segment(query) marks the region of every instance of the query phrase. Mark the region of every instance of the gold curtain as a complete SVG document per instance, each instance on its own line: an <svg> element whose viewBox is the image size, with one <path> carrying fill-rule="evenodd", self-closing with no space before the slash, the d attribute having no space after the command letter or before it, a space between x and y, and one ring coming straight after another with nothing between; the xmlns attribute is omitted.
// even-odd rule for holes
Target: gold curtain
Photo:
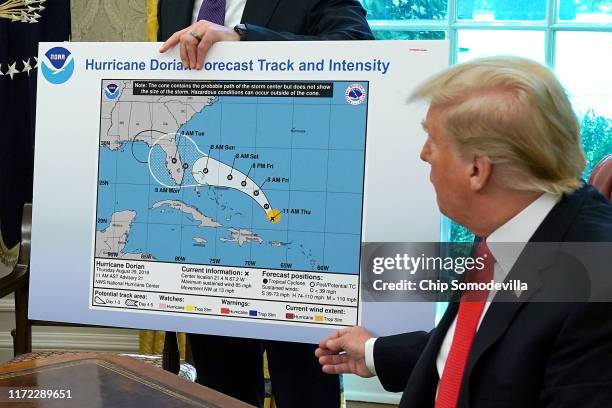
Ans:
<svg viewBox="0 0 612 408"><path fill-rule="evenodd" d="M158 0L146 0L146 12L147 30L146 28L147 36L147 41L157 41L158 21L157 16Z"/></svg>
<svg viewBox="0 0 612 408"><path fill-rule="evenodd" d="M156 355L162 354L164 345L165 333L164 331L142 330L139 333L139 351L141 354ZM178 333L178 339L181 359L185 359L185 341L186 337L185 333Z"/></svg>

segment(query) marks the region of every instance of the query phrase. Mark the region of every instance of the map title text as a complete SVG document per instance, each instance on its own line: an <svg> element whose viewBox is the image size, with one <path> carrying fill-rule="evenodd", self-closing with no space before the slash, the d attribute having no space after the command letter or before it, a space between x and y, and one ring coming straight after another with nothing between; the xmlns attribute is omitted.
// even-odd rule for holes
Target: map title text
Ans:
<svg viewBox="0 0 612 408"><path fill-rule="evenodd" d="M386 75L391 67L391 63L380 59L374 58L368 60L326 59L307 61L297 61L292 59L272 60L262 58L258 59L219 61L208 61L204 63L203 70L222 72L230 71L249 72L372 72ZM167 60L151 59L147 61L139 60L98 60L94 58L86 58L84 67L89 71L182 71L187 69L178 59Z"/></svg>

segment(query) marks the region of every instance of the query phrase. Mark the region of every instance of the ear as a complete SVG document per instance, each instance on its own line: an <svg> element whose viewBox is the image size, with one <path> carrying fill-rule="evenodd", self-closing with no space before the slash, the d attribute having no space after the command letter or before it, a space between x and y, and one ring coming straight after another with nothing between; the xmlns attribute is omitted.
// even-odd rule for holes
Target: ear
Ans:
<svg viewBox="0 0 612 408"><path fill-rule="evenodd" d="M470 187L473 191L481 191L487 184L491 178L493 169L493 165L490 160L487 156L479 155L474 157L471 164L471 168L469 177Z"/></svg>

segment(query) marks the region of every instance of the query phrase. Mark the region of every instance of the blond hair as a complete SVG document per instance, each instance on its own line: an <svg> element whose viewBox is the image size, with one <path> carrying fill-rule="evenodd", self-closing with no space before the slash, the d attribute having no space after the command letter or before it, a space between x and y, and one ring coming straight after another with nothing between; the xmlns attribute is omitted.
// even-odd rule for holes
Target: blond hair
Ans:
<svg viewBox="0 0 612 408"><path fill-rule="evenodd" d="M498 172L499 180L510 188L529 191L546 192L556 194L572 192L580 185L580 176L585 166L585 156L580 143L580 127L564 89L550 70L534 61L517 57L489 57L475 60L452 67L436 75L418 88L411 99L428 99L433 107L442 109L443 125L463 156L476 154L488 156Z"/></svg>

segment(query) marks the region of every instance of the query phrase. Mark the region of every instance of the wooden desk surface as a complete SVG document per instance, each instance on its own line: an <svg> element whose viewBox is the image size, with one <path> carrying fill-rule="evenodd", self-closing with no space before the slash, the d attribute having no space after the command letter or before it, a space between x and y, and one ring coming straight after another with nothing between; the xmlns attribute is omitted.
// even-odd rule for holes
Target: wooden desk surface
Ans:
<svg viewBox="0 0 612 408"><path fill-rule="evenodd" d="M75 354L0 365L0 407L15 408L29 407L60 408L82 407L93 408L133 408L152 408L156 407L171 408L185 407L210 408L246 408L251 406L203 386L190 382L150 365L125 356L90 354ZM69 389L71 398L42 398L43 390L57 391ZM40 397L36 399L25 398L21 399L10 398L18 393Z"/></svg>

